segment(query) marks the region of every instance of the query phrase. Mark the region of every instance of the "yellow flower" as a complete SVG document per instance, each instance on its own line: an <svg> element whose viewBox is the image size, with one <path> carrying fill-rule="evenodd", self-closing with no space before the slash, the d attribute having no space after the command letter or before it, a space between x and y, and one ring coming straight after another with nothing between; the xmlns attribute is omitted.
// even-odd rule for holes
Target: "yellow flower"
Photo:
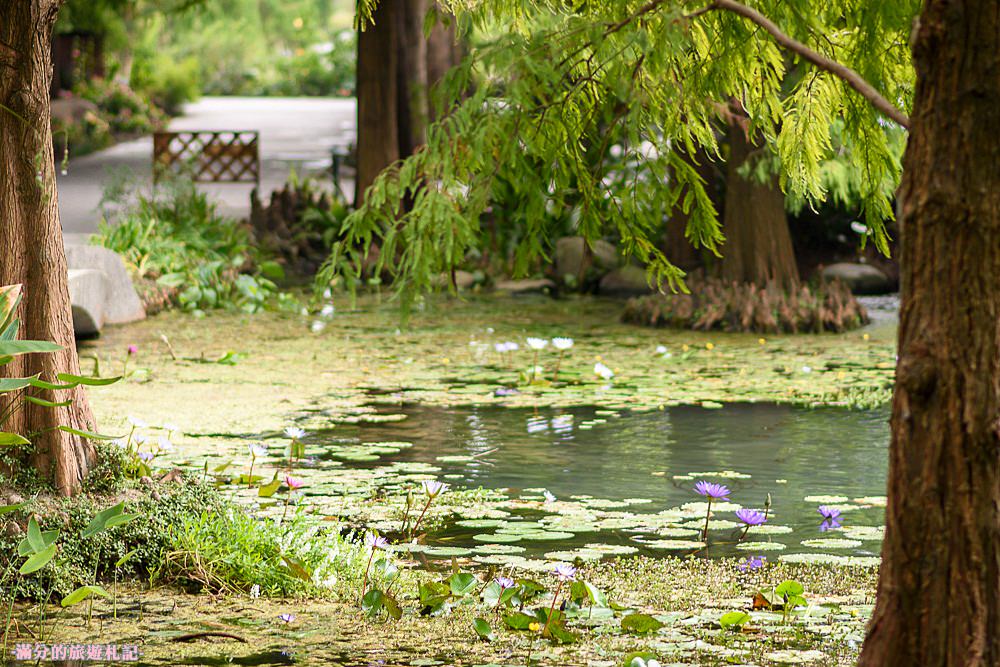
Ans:
<svg viewBox="0 0 1000 667"><path fill-rule="evenodd" d="M864 334L863 335L863 340L867 340L866 341L870 339L870 334L866 333Z"/></svg>
<svg viewBox="0 0 1000 667"><path fill-rule="evenodd" d="M304 25L304 20L300 17L296 17L293 22L293 26L297 29L301 29Z"/></svg>
<svg viewBox="0 0 1000 667"><path fill-rule="evenodd" d="M685 344L683 345L682 346L682 351L686 352L690 350L689 345Z"/></svg>
<svg viewBox="0 0 1000 667"><path fill-rule="evenodd" d="M537 622L533 622L529 624L529 630L533 632L537 632L541 629L541 625Z"/></svg>
<svg viewBox="0 0 1000 667"><path fill-rule="evenodd" d="M705 348L710 351L713 349L714 349L714 344L710 342L709 342L705 344Z"/></svg>
<svg viewBox="0 0 1000 667"><path fill-rule="evenodd" d="M764 338L759 338L758 341L759 344L762 345L766 344L766 339Z"/></svg>
<svg viewBox="0 0 1000 667"><path fill-rule="evenodd" d="M446 357L442 360L444 364L448 364L450 363L450 359Z"/></svg>

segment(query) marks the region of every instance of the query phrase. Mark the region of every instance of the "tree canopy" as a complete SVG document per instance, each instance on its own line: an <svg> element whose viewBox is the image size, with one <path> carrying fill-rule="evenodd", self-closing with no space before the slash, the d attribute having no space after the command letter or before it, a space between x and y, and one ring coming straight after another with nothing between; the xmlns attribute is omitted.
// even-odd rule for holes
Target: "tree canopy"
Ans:
<svg viewBox="0 0 1000 667"><path fill-rule="evenodd" d="M548 253L555 210L568 211L577 232L592 240L611 230L620 237L624 251L646 262L652 281L683 289L683 272L671 265L653 238L671 212L687 213L686 237L695 245L717 253L724 241L714 205L691 162L695 155L721 156L715 124L737 108L749 135L760 137L783 190L793 200L810 206L827 198L831 157L839 160L840 180L856 193L871 241L885 253L889 247L885 223L893 218L892 196L900 175L901 138L914 87L908 40L920 3L915 0L880 3L846 0L821 4L799 0L762 0L748 6L729 1L555 2L532 0L450 1L446 8L485 38L443 84L437 94L448 113L429 129L426 147L383 172L345 225L346 239L334 249L321 280L345 270L360 271L371 243L380 246L378 269L390 269L406 304L475 247L483 220L500 197L522 227L513 240L519 265ZM362 26L371 19L374 0L367 1L358 12ZM615 179L627 182L624 188L610 188Z"/></svg>

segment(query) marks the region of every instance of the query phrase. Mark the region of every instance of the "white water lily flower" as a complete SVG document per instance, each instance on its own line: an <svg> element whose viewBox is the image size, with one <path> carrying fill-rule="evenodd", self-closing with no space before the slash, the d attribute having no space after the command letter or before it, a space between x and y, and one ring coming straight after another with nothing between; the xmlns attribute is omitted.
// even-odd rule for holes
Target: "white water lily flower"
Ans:
<svg viewBox="0 0 1000 667"><path fill-rule="evenodd" d="M162 425L162 429L170 434L180 432L180 427L173 423L169 422Z"/></svg>
<svg viewBox="0 0 1000 667"><path fill-rule="evenodd" d="M547 339L543 339L531 337L527 337L526 341L529 347L534 350L542 350L547 346L549 341Z"/></svg>
<svg viewBox="0 0 1000 667"><path fill-rule="evenodd" d="M436 497L448 489L449 485L446 483L435 480L426 480L422 482L422 486L425 493L432 499Z"/></svg>
<svg viewBox="0 0 1000 667"><path fill-rule="evenodd" d="M812 368L809 366L803 366L801 369L803 373L810 373L812 372Z"/></svg>
<svg viewBox="0 0 1000 667"><path fill-rule="evenodd" d="M546 503L551 503L557 500L556 496L546 489L543 493Z"/></svg>
<svg viewBox="0 0 1000 667"><path fill-rule="evenodd" d="M597 362L594 367L594 373L599 377L603 379L608 380L614 377L614 372L607 366L601 362Z"/></svg>
<svg viewBox="0 0 1000 667"><path fill-rule="evenodd" d="M157 441L157 445L160 450L166 452L171 452L175 450L175 447L171 441L167 438L163 436L160 436Z"/></svg>
<svg viewBox="0 0 1000 667"><path fill-rule="evenodd" d="M262 443L249 443L248 446L248 450L252 458L262 457L267 455L268 449L266 445Z"/></svg>
<svg viewBox="0 0 1000 667"><path fill-rule="evenodd" d="M660 345L658 346L657 346L655 351L657 355L663 355L667 354L668 350L665 346L661 345Z"/></svg>
<svg viewBox="0 0 1000 667"><path fill-rule="evenodd" d="M335 314L335 306L331 304L327 304L323 306L320 312L321 317L330 318Z"/></svg>
<svg viewBox="0 0 1000 667"><path fill-rule="evenodd" d="M147 441L147 436L140 434L136 434L133 439L137 446L145 444Z"/></svg>
<svg viewBox="0 0 1000 667"><path fill-rule="evenodd" d="M149 425L145 421L133 416L128 416L127 419L132 426L136 428L145 428Z"/></svg>
<svg viewBox="0 0 1000 667"><path fill-rule="evenodd" d="M289 426L284 429L284 435L289 438L295 440L299 440L306 435L306 431L301 428L293 426Z"/></svg>
<svg viewBox="0 0 1000 667"><path fill-rule="evenodd" d="M324 322L317 320L312 322L310 329L312 333L318 333L322 331L326 326Z"/></svg>
<svg viewBox="0 0 1000 667"><path fill-rule="evenodd" d="M569 338L560 337L556 337L552 339L553 346L558 350L562 351L567 350L573 347L574 343L573 339Z"/></svg>
<svg viewBox="0 0 1000 667"><path fill-rule="evenodd" d="M127 443L124 439L120 438L116 438L112 440L111 439L110 444L121 449L127 448Z"/></svg>
<svg viewBox="0 0 1000 667"><path fill-rule="evenodd" d="M323 297L324 299L328 299L332 298L332 291L330 288L326 288L323 293Z"/></svg>

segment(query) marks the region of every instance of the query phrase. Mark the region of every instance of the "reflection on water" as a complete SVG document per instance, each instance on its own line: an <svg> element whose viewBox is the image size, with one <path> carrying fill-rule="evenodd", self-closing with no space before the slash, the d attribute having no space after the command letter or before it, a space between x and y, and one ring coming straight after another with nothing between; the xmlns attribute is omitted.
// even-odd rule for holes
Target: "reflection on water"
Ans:
<svg viewBox="0 0 1000 667"><path fill-rule="evenodd" d="M772 496L771 523L792 527L793 533L768 537L786 543L791 551L809 551L798 544L804 539L838 536L817 531L822 519L816 509L823 501L805 498L816 496L843 496L849 499L884 495L887 464L887 411L853 411L835 408L808 409L768 404L739 404L716 409L678 406L657 412L616 415L591 408L534 411L502 408L465 408L403 407L408 419L396 423L359 426L356 434L362 442L405 440L415 445L381 461L419 461L437 465L451 482L470 487L507 488L515 496L523 489L545 489L561 500L584 496L615 500L645 498L654 502L629 506L631 513L651 513L701 499L692 492L694 480L716 471L736 471L750 478L713 479L730 485L733 503L762 508L767 494ZM844 525L879 526L883 521L883 510L877 506L845 513ZM877 554L878 541L868 541L861 547L837 553Z"/></svg>

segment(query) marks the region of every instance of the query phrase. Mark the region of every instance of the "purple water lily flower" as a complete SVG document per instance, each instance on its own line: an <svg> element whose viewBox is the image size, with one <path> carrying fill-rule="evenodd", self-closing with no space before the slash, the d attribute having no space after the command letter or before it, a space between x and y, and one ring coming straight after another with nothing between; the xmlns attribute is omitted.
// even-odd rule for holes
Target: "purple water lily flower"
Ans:
<svg viewBox="0 0 1000 667"><path fill-rule="evenodd" d="M563 581L574 580L577 570L574 566L564 563L558 565L554 568L555 574Z"/></svg>
<svg viewBox="0 0 1000 667"><path fill-rule="evenodd" d="M502 590L505 590L513 587L515 584L514 580L511 578L503 576L499 576L494 580Z"/></svg>
<svg viewBox="0 0 1000 667"><path fill-rule="evenodd" d="M753 509L741 508L735 512L737 518L748 527L759 526L763 524L767 521L766 515L762 512Z"/></svg>
<svg viewBox="0 0 1000 667"><path fill-rule="evenodd" d="M819 506L818 511L824 519L819 527L820 532L824 532L842 527L841 511L837 508L825 506Z"/></svg>
<svg viewBox="0 0 1000 667"><path fill-rule="evenodd" d="M699 494L713 500L727 500L731 492L727 487L723 485L702 480L696 483L694 490Z"/></svg>
<svg viewBox="0 0 1000 667"><path fill-rule="evenodd" d="M294 614L288 613L283 613L278 616L278 618L287 624L293 622L296 618Z"/></svg>
<svg viewBox="0 0 1000 667"><path fill-rule="evenodd" d="M745 559L739 563L738 568L741 572L753 571L763 567L766 561L766 557L762 556L752 556Z"/></svg>
<svg viewBox="0 0 1000 667"><path fill-rule="evenodd" d="M146 463L151 462L155 458L155 454L151 452L139 452L138 455L139 459Z"/></svg>
<svg viewBox="0 0 1000 667"><path fill-rule="evenodd" d="M389 543L387 539L374 533L368 533L365 540L366 544L373 549L385 549Z"/></svg>

